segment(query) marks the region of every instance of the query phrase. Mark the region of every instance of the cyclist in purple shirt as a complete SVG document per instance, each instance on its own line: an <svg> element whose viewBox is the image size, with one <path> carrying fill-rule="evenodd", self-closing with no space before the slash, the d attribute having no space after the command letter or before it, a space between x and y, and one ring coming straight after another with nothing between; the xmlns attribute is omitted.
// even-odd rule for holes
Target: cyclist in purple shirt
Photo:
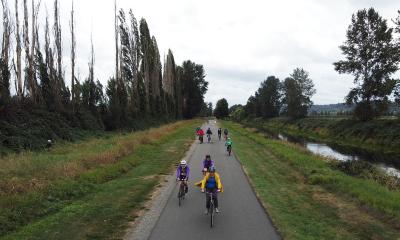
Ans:
<svg viewBox="0 0 400 240"><path fill-rule="evenodd" d="M177 181L181 181L184 183L185 187L185 191L187 194L188 190L188 185L187 183L189 178L190 170L189 166L187 164L186 160L182 160L180 163L180 164L177 169L176 174Z"/></svg>
<svg viewBox="0 0 400 240"><path fill-rule="evenodd" d="M207 154L205 159L203 161L203 174L204 176L206 172L208 172L211 167L214 166L214 162L215 161L211 160L211 156L208 154Z"/></svg>

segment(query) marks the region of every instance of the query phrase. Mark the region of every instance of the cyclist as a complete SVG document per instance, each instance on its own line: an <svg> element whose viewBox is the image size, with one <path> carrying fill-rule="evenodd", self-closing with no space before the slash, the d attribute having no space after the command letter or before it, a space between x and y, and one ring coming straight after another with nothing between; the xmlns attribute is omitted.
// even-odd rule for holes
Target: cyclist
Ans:
<svg viewBox="0 0 400 240"><path fill-rule="evenodd" d="M206 172L208 172L211 167L214 166L214 163L209 154L208 153L203 161L203 174L204 176Z"/></svg>
<svg viewBox="0 0 400 240"><path fill-rule="evenodd" d="M225 128L224 131L224 137L226 141L228 137L228 133L229 133L227 128Z"/></svg>
<svg viewBox="0 0 400 240"><path fill-rule="evenodd" d="M222 128L219 128L218 131L218 136L219 140L221 140L222 130Z"/></svg>
<svg viewBox="0 0 400 240"><path fill-rule="evenodd" d="M223 191L223 187L221 181L221 179L214 166L213 165L210 169L209 173L206 174L203 179L201 183L201 191L203 192L212 193L213 199L214 199L215 211L217 213L219 213L217 192L219 192ZM208 193L206 196L206 209L205 214L208 214L210 206L210 196Z"/></svg>
<svg viewBox="0 0 400 240"><path fill-rule="evenodd" d="M225 145L227 148L228 153L230 149L231 150L233 142L232 141L230 137L229 137L226 142Z"/></svg>
<svg viewBox="0 0 400 240"><path fill-rule="evenodd" d="M188 185L187 183L189 178L190 170L189 166L187 165L187 161L185 160L181 160L180 164L177 169L176 174L177 181L182 181L185 186L185 193L189 192L188 191Z"/></svg>
<svg viewBox="0 0 400 240"><path fill-rule="evenodd" d="M200 129L197 133L197 134L199 137L200 144L201 143L203 143L203 136L205 135L203 129Z"/></svg>
<svg viewBox="0 0 400 240"><path fill-rule="evenodd" d="M208 141L209 143L211 138L212 132L210 128L209 127L206 132Z"/></svg>

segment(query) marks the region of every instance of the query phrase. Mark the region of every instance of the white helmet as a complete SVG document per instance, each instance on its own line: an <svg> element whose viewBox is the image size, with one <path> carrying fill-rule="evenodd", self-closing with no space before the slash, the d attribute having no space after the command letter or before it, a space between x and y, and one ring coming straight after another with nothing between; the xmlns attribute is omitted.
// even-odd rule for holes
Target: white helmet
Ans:
<svg viewBox="0 0 400 240"><path fill-rule="evenodd" d="M181 160L180 165L187 165L187 161L185 160Z"/></svg>

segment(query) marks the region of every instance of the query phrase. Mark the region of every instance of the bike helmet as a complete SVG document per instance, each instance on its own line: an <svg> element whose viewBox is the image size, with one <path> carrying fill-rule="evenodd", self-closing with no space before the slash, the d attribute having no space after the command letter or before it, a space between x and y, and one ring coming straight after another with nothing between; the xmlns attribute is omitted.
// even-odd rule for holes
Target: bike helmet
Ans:
<svg viewBox="0 0 400 240"><path fill-rule="evenodd" d="M181 160L180 165L187 165L187 161L185 160Z"/></svg>
<svg viewBox="0 0 400 240"><path fill-rule="evenodd" d="M215 167L213 166L212 165L209 169L210 174L211 173L215 173L216 171Z"/></svg>
<svg viewBox="0 0 400 240"><path fill-rule="evenodd" d="M207 159L208 158L212 159L211 158L211 157L208 153L205 158Z"/></svg>

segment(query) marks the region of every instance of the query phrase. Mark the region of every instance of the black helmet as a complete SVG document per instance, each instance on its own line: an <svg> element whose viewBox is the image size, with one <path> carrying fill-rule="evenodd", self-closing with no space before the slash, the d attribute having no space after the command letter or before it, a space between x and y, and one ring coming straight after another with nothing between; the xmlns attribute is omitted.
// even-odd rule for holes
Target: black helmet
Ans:
<svg viewBox="0 0 400 240"><path fill-rule="evenodd" d="M207 153L206 158L210 158L212 157L208 154Z"/></svg>

